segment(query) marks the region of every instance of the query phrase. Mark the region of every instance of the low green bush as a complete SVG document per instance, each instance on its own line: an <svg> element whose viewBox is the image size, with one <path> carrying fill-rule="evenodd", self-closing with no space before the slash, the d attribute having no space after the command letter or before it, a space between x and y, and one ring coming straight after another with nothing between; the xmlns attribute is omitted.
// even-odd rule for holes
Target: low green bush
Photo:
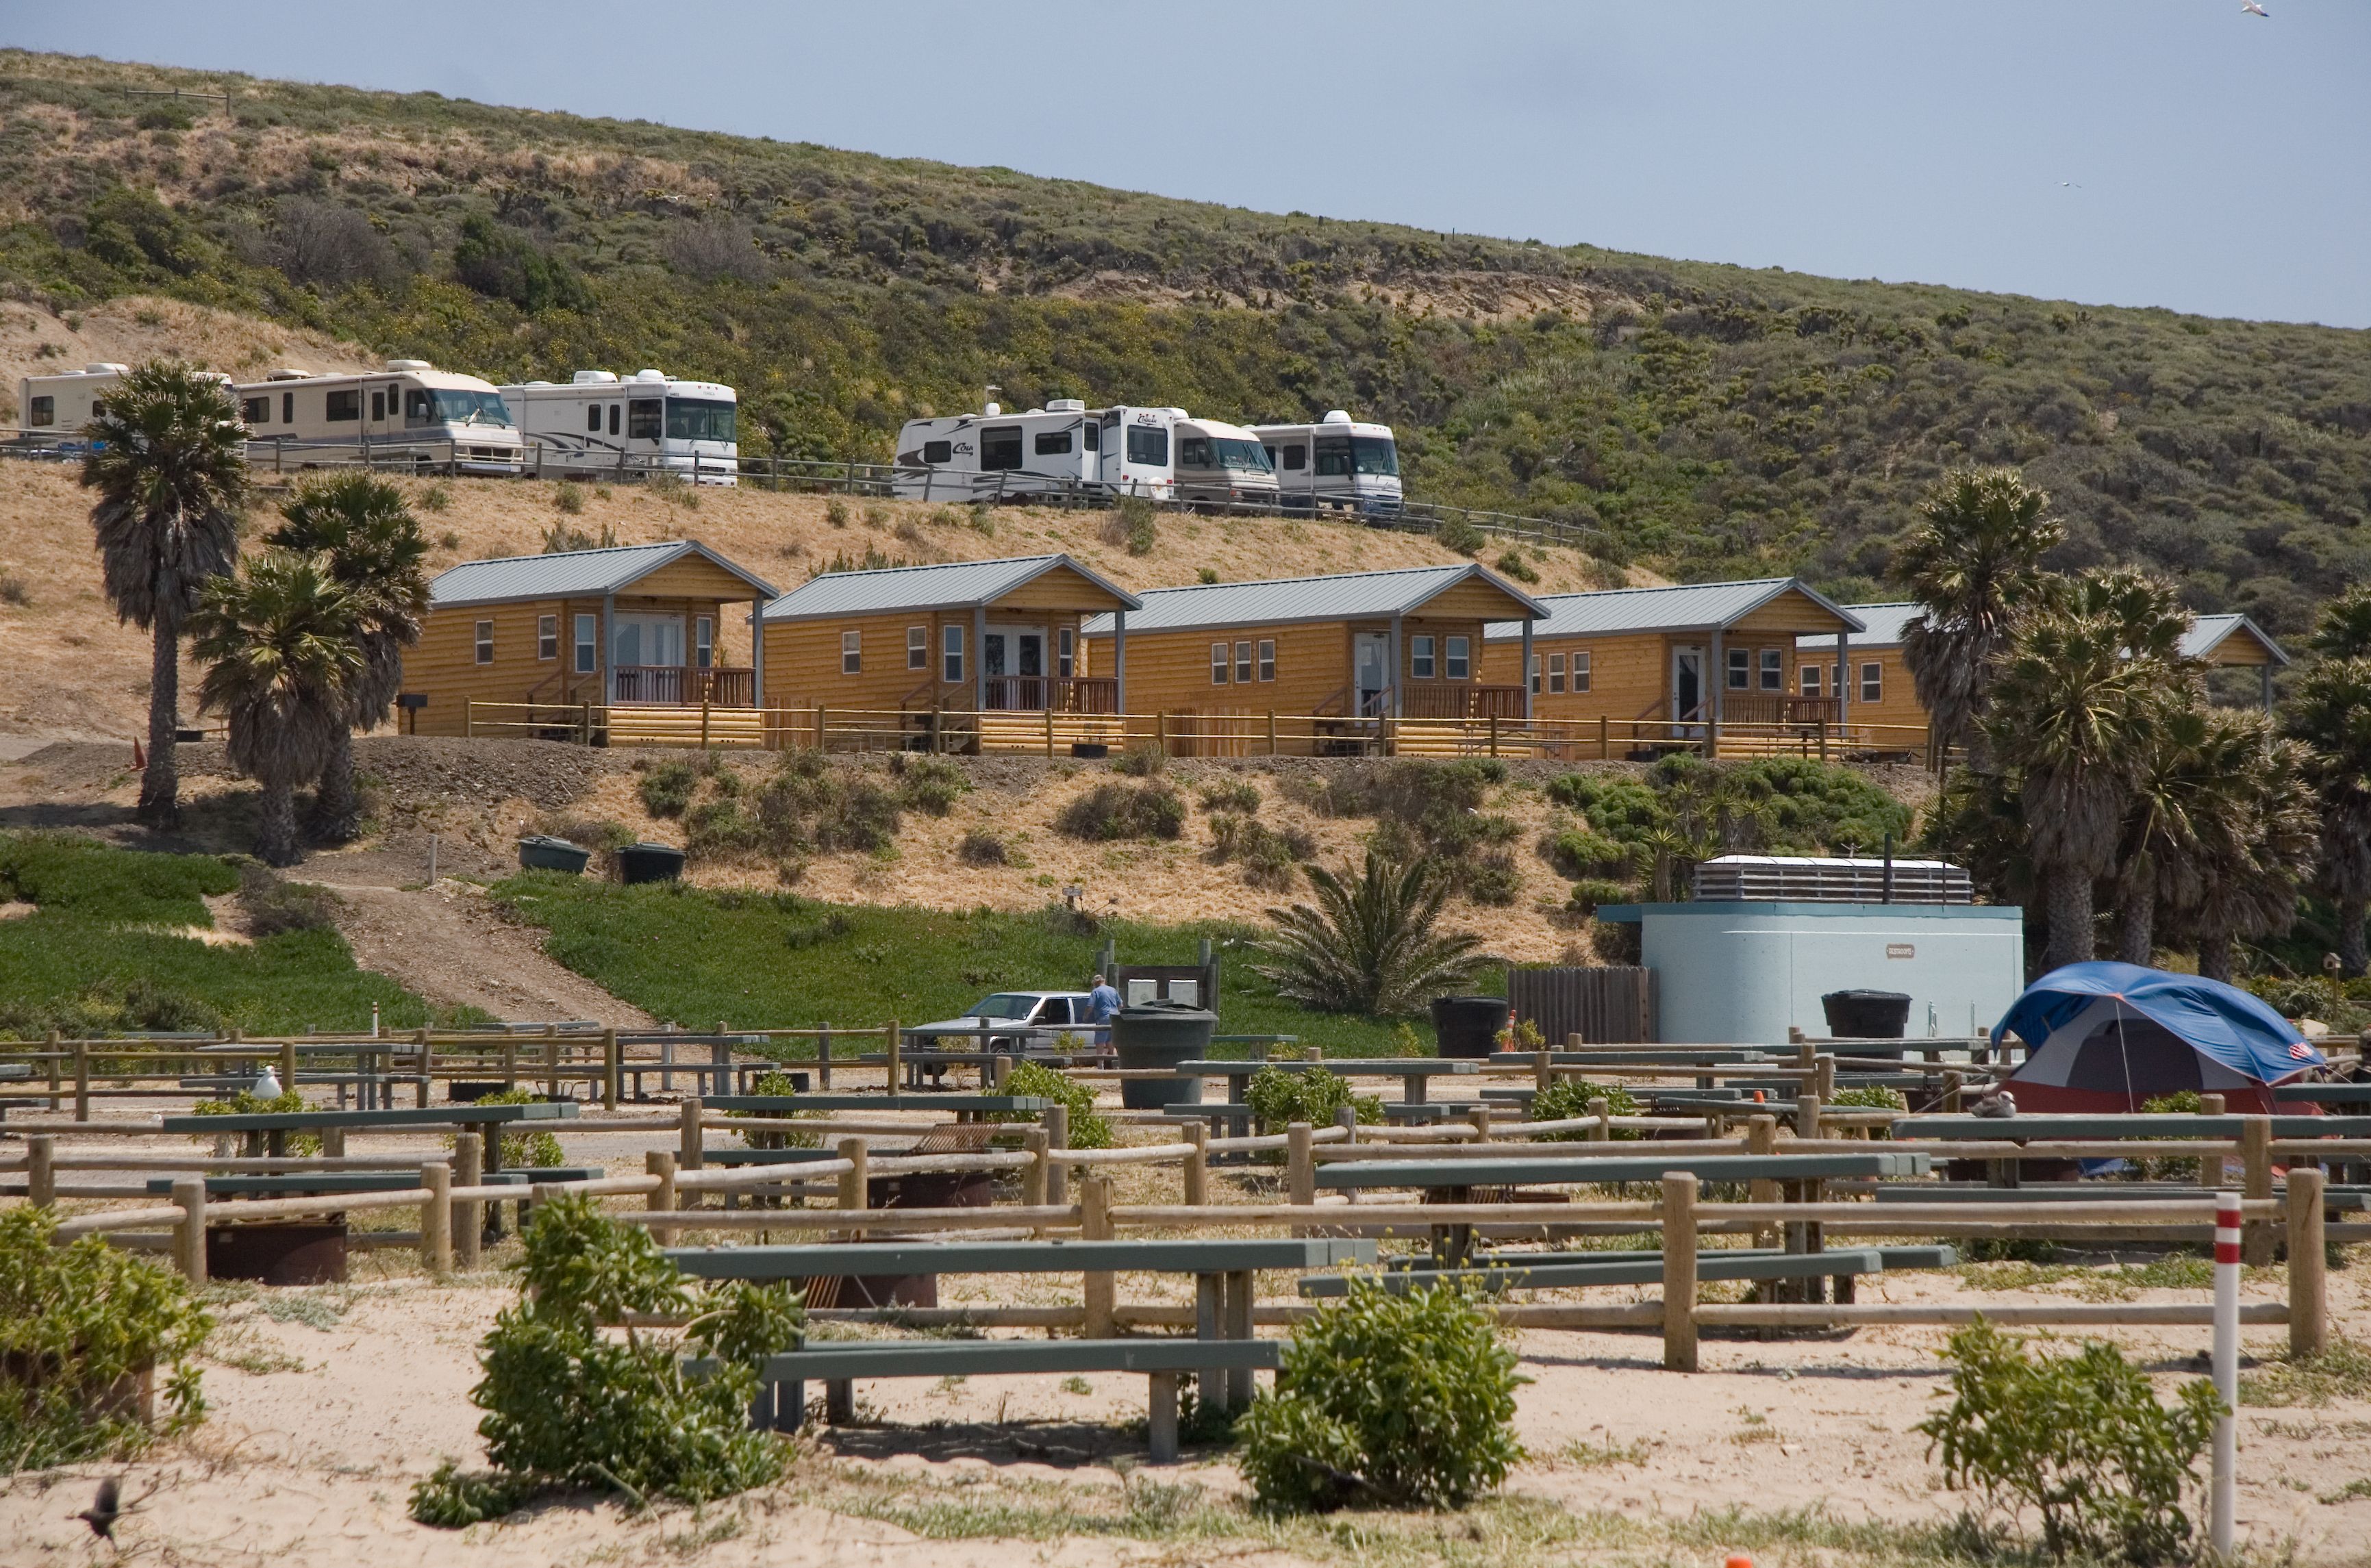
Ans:
<svg viewBox="0 0 2371 1568"><path fill-rule="evenodd" d="M1150 782L1131 787L1115 782L1101 784L1070 801L1056 815L1054 826L1067 836L1093 842L1139 838L1175 839L1182 832L1186 814L1185 803L1174 789L1164 783Z"/></svg>
<svg viewBox="0 0 2371 1568"><path fill-rule="evenodd" d="M1575 882L1570 890L1566 907L1575 916L1593 917L1601 907L1636 903L1640 892L1634 884L1606 880L1590 879Z"/></svg>
<svg viewBox="0 0 2371 1568"><path fill-rule="evenodd" d="M1879 1085L1869 1085L1837 1090L1831 1103L1836 1107L1887 1110L1906 1110L1906 1101L1900 1091Z"/></svg>
<svg viewBox="0 0 2371 1568"><path fill-rule="evenodd" d="M0 835L0 900L33 903L44 915L68 915L124 925L207 928L214 924L202 898L227 894L238 889L241 875L229 861L212 856L156 854L123 849L62 834Z"/></svg>
<svg viewBox="0 0 2371 1568"><path fill-rule="evenodd" d="M959 798L972 787L961 766L947 758L906 753L892 753L889 764L891 776L898 781L898 797L903 805L934 817L944 817Z"/></svg>
<svg viewBox="0 0 2371 1568"><path fill-rule="evenodd" d="M1011 848L1005 839L995 832L982 829L974 829L966 832L956 847L956 858L964 864L974 866L997 866L1011 863Z"/></svg>
<svg viewBox="0 0 2371 1568"><path fill-rule="evenodd" d="M2018 1516L2029 1509L2041 1521L2043 1549L2055 1560L2122 1558L2137 1565L2185 1561L2194 1551L2192 1523L2180 1505L2223 1407L2208 1379L2185 1381L2170 1405L2160 1402L2145 1368L2127 1362L2115 1345L2093 1342L2070 1354L2030 1354L2026 1338L2008 1335L1980 1319L1949 1339L1953 1404L1914 1428L1928 1436L1949 1487L1980 1491L1984 1509L2016 1528Z"/></svg>
<svg viewBox="0 0 2371 1568"><path fill-rule="evenodd" d="M1638 847L1586 829L1569 829L1543 839L1540 853L1562 875L1576 880L1600 879L1617 882L1630 880L1638 872L1640 857Z"/></svg>
<svg viewBox="0 0 2371 1568"><path fill-rule="evenodd" d="M1380 1124L1385 1117L1380 1096L1355 1094L1348 1078L1317 1066L1297 1071L1270 1066L1251 1076L1244 1090L1244 1100L1265 1134L1279 1133L1297 1121L1320 1128L1334 1125L1338 1111L1347 1105L1361 1124Z"/></svg>
<svg viewBox="0 0 2371 1568"><path fill-rule="evenodd" d="M1051 1099L1062 1104L1067 1110L1069 1146L1074 1149L1112 1147L1113 1133L1109 1121L1095 1113L1093 1090L1041 1063L1022 1063L1012 1067L1005 1078L1004 1094ZM998 1114L995 1119L1008 1123L1035 1122L1035 1113L1018 1112Z"/></svg>
<svg viewBox="0 0 2371 1568"><path fill-rule="evenodd" d="M339 900L328 888L289 882L259 864L241 868L237 900L250 936L260 937L334 928Z"/></svg>
<svg viewBox="0 0 2371 1568"><path fill-rule="evenodd" d="M1140 742L1127 746L1110 764L1113 770L1128 777L1148 778L1161 776L1166 772L1169 760L1165 748L1152 742Z"/></svg>
<svg viewBox="0 0 2371 1568"><path fill-rule="evenodd" d="M1278 893L1291 888L1297 865L1315 859L1317 843L1305 830L1294 827L1273 829L1253 818L1219 812L1209 818L1213 857L1221 861L1232 860L1242 865L1247 883Z"/></svg>
<svg viewBox="0 0 2371 1568"><path fill-rule="evenodd" d="M1534 1122L1570 1120L1590 1115L1590 1101L1601 1099L1606 1101L1608 1113L1615 1117L1642 1115L1643 1110L1637 1099L1621 1083L1602 1086L1563 1077L1532 1097L1527 1118ZM1642 1135L1636 1129L1612 1128L1610 1136L1615 1140L1638 1139ZM1584 1141L1584 1133L1576 1131L1552 1135L1546 1141Z"/></svg>
<svg viewBox="0 0 2371 1568"><path fill-rule="evenodd" d="M275 1096L260 1096L250 1089L240 1089L228 1097L197 1101L191 1107L191 1113L200 1117L260 1114L286 1114L302 1113L311 1109L295 1088L288 1087ZM321 1152L322 1143L317 1132L292 1132L286 1140L289 1154L306 1158ZM191 1141L211 1142L210 1136L200 1136Z"/></svg>
<svg viewBox="0 0 2371 1568"><path fill-rule="evenodd" d="M645 810L657 818L680 818L685 814L700 780L693 765L680 759L656 762L642 772L636 788Z"/></svg>
<svg viewBox="0 0 2371 1568"><path fill-rule="evenodd" d="M151 1367L163 1389L165 1434L202 1421L205 1409L198 1369L191 1364L214 1323L179 1275L91 1236L59 1245L54 1210L21 1206L0 1212L0 1474L129 1456L158 1434L138 1421L134 1388Z"/></svg>
<svg viewBox="0 0 2371 1568"><path fill-rule="evenodd" d="M1204 785L1198 791L1198 802L1205 813L1227 813L1248 816L1256 813L1263 798L1257 787L1248 780L1230 779Z"/></svg>
<svg viewBox="0 0 2371 1568"><path fill-rule="evenodd" d="M821 1135L805 1132L762 1130L756 1125L743 1133L745 1145L753 1148L816 1147L821 1146ZM759 1096L795 1096L796 1087L790 1076L777 1069L761 1074L750 1087L749 1093ZM804 1113L792 1112L759 1111L736 1111L728 1113L734 1117L754 1119L762 1125L785 1122Z"/></svg>
<svg viewBox="0 0 2371 1568"><path fill-rule="evenodd" d="M1522 582L1535 583L1540 581L1539 574L1519 550L1510 548L1500 555L1493 564L1499 572Z"/></svg>
<svg viewBox="0 0 2371 1568"><path fill-rule="evenodd" d="M559 1167L565 1163L565 1153L558 1137L549 1130L533 1129L519 1131L506 1131L501 1136L500 1149L503 1165L507 1169ZM477 1103L492 1105L534 1103L541 1098L538 1093L520 1087L491 1093L481 1098Z"/></svg>
<svg viewBox="0 0 2371 1568"><path fill-rule="evenodd" d="M1273 1394L1258 1399L1237 1424L1240 1468L1262 1508L1275 1512L1322 1511L1350 1505L1455 1509L1497 1488L1524 1455L1513 1431L1517 1358L1482 1307L1461 1287L1444 1286L1394 1296L1371 1277L1353 1277L1347 1297L1297 1326L1284 1352Z"/></svg>
<svg viewBox="0 0 2371 1568"><path fill-rule="evenodd" d="M1514 904L1521 893L1521 877L1512 857L1501 850L1474 856L1456 878L1457 890L1472 903L1486 906L1502 907Z"/></svg>

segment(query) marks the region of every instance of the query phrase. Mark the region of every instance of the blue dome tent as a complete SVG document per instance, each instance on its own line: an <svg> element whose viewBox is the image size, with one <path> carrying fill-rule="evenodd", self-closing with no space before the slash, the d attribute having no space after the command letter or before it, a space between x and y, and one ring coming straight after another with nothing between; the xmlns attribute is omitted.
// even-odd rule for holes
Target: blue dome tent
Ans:
<svg viewBox="0 0 2371 1568"><path fill-rule="evenodd" d="M2222 982L2112 962L2089 962L2062 966L2033 982L2005 1014L1992 1037L1998 1047L2013 1033L2029 1045L2028 1059L2006 1080L2021 1111L2088 1113L2138 1112L2146 1100L2184 1090L2221 1094L2230 1113L2273 1113L2271 1086L2325 1065L2325 1058L2262 999Z"/></svg>

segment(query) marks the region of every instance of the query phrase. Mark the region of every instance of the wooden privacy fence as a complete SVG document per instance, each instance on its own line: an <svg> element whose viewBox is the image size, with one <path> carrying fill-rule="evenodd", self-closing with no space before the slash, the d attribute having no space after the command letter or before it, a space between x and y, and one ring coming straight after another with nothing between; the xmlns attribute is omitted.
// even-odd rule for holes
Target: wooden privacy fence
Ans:
<svg viewBox="0 0 2371 1568"><path fill-rule="evenodd" d="M1528 1020L1550 1042L1576 1038L1589 1043L1643 1043L1655 1040L1654 971L1641 966L1509 968L1507 979L1510 1012L1515 1019Z"/></svg>

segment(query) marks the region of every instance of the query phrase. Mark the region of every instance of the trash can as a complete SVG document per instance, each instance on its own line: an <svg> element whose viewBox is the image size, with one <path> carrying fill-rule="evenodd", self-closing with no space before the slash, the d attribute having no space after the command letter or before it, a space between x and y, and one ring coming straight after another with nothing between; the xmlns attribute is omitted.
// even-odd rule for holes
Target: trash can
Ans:
<svg viewBox="0 0 2371 1568"><path fill-rule="evenodd" d="M618 851L617 859L620 881L630 884L678 880L687 859L683 851L665 845L642 842L630 845Z"/></svg>
<svg viewBox="0 0 2371 1568"><path fill-rule="evenodd" d="M1821 999L1831 1036L1847 1039L1903 1039L1913 997L1907 994L1868 989L1854 989L1824 994Z"/></svg>
<svg viewBox="0 0 2371 1568"><path fill-rule="evenodd" d="M517 842L519 864L528 870L549 870L578 876L584 870L590 858L590 851L563 838L542 835L523 836Z"/></svg>
<svg viewBox="0 0 2371 1568"><path fill-rule="evenodd" d="M1112 1020L1112 1043L1120 1069L1172 1069L1184 1061L1207 1058L1218 1019L1214 1012L1161 997L1120 1009ZM1174 1105L1200 1103L1202 1097L1200 1078L1181 1077L1166 1079L1122 1079L1122 1106L1133 1110L1155 1110Z"/></svg>
<svg viewBox="0 0 2371 1568"><path fill-rule="evenodd" d="M1443 1057L1483 1057L1495 1052L1498 1033L1507 1026L1510 1009L1509 1001L1501 997L1437 997L1430 1004L1430 1013L1437 1035L1439 1055Z"/></svg>

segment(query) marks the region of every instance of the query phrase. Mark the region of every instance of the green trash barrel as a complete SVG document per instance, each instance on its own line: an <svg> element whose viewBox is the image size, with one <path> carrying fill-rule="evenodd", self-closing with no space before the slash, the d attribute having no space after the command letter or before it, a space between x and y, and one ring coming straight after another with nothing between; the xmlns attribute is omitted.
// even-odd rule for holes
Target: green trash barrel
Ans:
<svg viewBox="0 0 2371 1568"><path fill-rule="evenodd" d="M1119 1068L1171 1070L1185 1061L1207 1058L1218 1020L1215 1012L1157 997L1119 1010L1112 1020L1112 1041ZM1200 1078L1179 1077L1171 1078L1122 1079L1122 1106L1133 1110L1156 1110L1174 1105L1200 1103L1203 1095Z"/></svg>

